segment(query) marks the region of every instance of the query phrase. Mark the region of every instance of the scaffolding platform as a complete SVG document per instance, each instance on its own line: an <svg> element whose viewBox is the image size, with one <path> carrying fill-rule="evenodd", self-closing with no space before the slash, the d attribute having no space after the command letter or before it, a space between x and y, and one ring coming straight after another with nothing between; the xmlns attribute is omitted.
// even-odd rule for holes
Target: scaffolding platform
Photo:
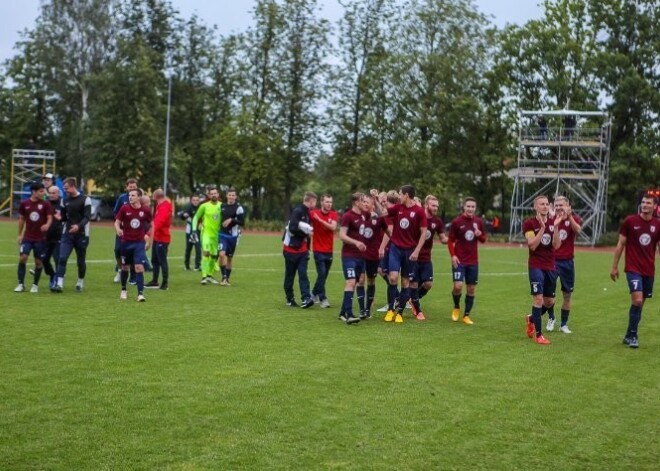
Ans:
<svg viewBox="0 0 660 471"><path fill-rule="evenodd" d="M533 215L533 201L537 196L545 195L552 201L556 196L563 195L569 199L574 212L583 219L582 231L576 238L577 244L594 246L605 229L607 202L607 188L609 165L611 133L611 120L608 113L570 110L520 111L517 167L507 172L514 182L511 206L511 220L509 241L523 242L522 225L524 219Z"/></svg>
<svg viewBox="0 0 660 471"><path fill-rule="evenodd" d="M12 149L12 155L10 177L9 195L0 205L0 214L6 214L11 217L21 201L30 195L30 191L25 188L34 181L41 181L43 175L47 173L55 173L56 155L55 151L49 150L25 149Z"/></svg>

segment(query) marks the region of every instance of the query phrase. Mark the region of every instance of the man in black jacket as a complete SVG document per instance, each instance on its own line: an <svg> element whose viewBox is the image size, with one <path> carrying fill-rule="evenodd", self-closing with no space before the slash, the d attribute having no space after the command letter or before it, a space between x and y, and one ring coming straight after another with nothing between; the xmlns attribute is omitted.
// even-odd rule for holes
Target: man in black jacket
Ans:
<svg viewBox="0 0 660 471"><path fill-rule="evenodd" d="M194 193L190 199L190 203L186 209L178 214L186 223L185 233L186 241L184 257L184 266L186 271L190 271L190 261L193 248L195 252L194 259L194 270L199 272L201 265L201 243L199 239L195 240L192 235L199 228L192 228L192 222L195 214L200 205L200 197Z"/></svg>
<svg viewBox="0 0 660 471"><path fill-rule="evenodd" d="M310 236L313 232L310 219L309 210L316 206L317 196L314 192L306 192L302 204L295 207L287 224L283 240L283 253L285 261L285 267L284 290L286 298L286 304L291 307L298 307L294 297L293 286L296 273L298 273L302 302L301 306L304 310L314 305L310 290L310 284L307 272L309 258Z"/></svg>
<svg viewBox="0 0 660 471"><path fill-rule="evenodd" d="M83 282L86 272L86 251L89 241L89 223L91 216L91 199L77 190L77 180L71 176L64 181L64 188L66 195L63 206L62 219L64 226L60 246L60 256L57 268L57 280L51 291L58 293L62 292L67 262L71 252L75 249L77 258L78 278L76 285L76 291L81 292L83 288Z"/></svg>

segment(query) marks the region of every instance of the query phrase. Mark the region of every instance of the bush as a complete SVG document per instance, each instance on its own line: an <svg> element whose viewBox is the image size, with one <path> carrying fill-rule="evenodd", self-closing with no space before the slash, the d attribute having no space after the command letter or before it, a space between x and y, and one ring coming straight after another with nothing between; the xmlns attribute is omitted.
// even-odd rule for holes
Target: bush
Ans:
<svg viewBox="0 0 660 471"><path fill-rule="evenodd" d="M286 223L282 221L264 220L252 220L248 219L245 224L245 230L260 232L283 232Z"/></svg>
<svg viewBox="0 0 660 471"><path fill-rule="evenodd" d="M597 247L612 247L617 245L618 239L618 232L612 231L603 234L599 239L596 244Z"/></svg>

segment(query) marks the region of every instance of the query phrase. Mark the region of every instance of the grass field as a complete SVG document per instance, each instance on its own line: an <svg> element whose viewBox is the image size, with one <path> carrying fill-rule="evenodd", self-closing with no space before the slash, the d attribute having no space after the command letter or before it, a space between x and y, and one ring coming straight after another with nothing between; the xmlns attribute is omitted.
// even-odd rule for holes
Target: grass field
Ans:
<svg viewBox="0 0 660 471"><path fill-rule="evenodd" d="M147 303L137 304L132 286L129 301L119 301L119 287L112 283L112 230L107 227L93 227L86 284L83 294L74 293L75 261L70 264L64 294L52 295L42 280L42 292L16 294L16 223L2 223L0 232L0 469L161 469L184 470L223 469L657 469L660 458L660 300L651 300L645 308L638 351L620 344L627 322L628 296L625 282L612 283L608 277L612 253L583 251L577 255L577 284L570 326L574 334L548 333L552 346L538 346L525 336L523 316L530 308L525 249L486 245L481 251L480 280L472 327L451 322L449 259L445 247L435 247L436 286L424 300L426 323L407 318L403 325L385 324L381 316L350 327L336 320L343 284L338 256L328 283L332 309L293 309L285 307L282 289L283 262L279 236L246 234L241 240L230 287L200 286L198 273L182 271L183 233L176 233L172 247L170 291L147 291ZM376 304L384 303L384 283L379 279Z"/></svg>

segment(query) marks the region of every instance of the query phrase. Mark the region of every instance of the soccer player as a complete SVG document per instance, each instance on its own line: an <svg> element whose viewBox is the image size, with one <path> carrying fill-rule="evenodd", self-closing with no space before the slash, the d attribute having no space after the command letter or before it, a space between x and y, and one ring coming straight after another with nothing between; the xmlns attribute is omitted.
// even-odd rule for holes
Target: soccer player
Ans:
<svg viewBox="0 0 660 471"><path fill-rule="evenodd" d="M192 226L193 232L193 240L199 240L197 233L200 220L203 222L201 241L203 259L202 262L202 277L201 284L206 285L207 283L220 284L213 276L216 269L216 263L218 251L218 237L220 225L222 220L221 205L217 188L214 186L208 189L208 201L202 203L193 218Z"/></svg>
<svg viewBox="0 0 660 471"><path fill-rule="evenodd" d="M52 223L53 217L53 210L49 202L44 200L45 190L43 183L35 182L30 185L31 193L29 198L22 201L19 207L18 234L19 253L18 274L18 284L13 292L25 292L26 263L31 252L34 254L35 266L33 284L29 292L38 293L38 285L43 268L43 262L46 252L46 241L45 236Z"/></svg>
<svg viewBox="0 0 660 471"><path fill-rule="evenodd" d="M157 288L164 290L168 290L169 270L169 266L167 258L169 245L171 241L171 236L170 229L173 210L172 204L166 197L165 192L161 189L157 189L153 194L155 205L153 219L153 232L152 255L153 277L151 281L145 286L148 288ZM162 284L159 285L158 280L162 269Z"/></svg>
<svg viewBox="0 0 660 471"><path fill-rule="evenodd" d="M310 236L313 232L309 211L316 206L317 196L314 192L306 192L303 198L303 203L293 208L290 219L287 224L283 240L283 254L285 262L285 274L283 286L287 305L291 307L298 307L294 295L293 286L296 274L298 274L302 302L301 307L305 309L312 307L314 302L310 292L310 283L307 273L309 258Z"/></svg>
<svg viewBox="0 0 660 471"><path fill-rule="evenodd" d="M392 219L392 232L388 266L389 274L388 299L395 299L400 275L402 280L402 286L399 296L399 304L395 313L393 301L388 303L388 311L384 319L387 322L403 323L402 313L407 301L411 298L409 285L409 281L415 281L416 266L420 251L426 239L427 220L425 211L415 201L415 188L411 185L404 185L399 190L400 203L389 208L387 213ZM378 254L384 253L384 247L388 240L384 237Z"/></svg>
<svg viewBox="0 0 660 471"><path fill-rule="evenodd" d="M342 258L342 267L345 280L342 307L338 318L348 324L358 323L361 319L353 315L353 298L357 282L364 277L366 247L364 235L365 229L365 218L363 214L365 203L365 195L359 192L351 194L351 209L345 212L341 220L339 238L343 242L341 254ZM364 311L364 286L362 290L361 311Z"/></svg>
<svg viewBox="0 0 660 471"><path fill-rule="evenodd" d="M465 307L462 322L468 326L474 323L470 317L474 303L476 288L478 281L478 243L484 243L487 237L484 228L482 219L476 216L477 203L473 197L466 197L463 203L463 213L453 220L449 229L448 248L452 263L453 288L452 293L454 305L452 312L452 321L457 322L460 316L460 302L464 283L466 287Z"/></svg>
<svg viewBox="0 0 660 471"><path fill-rule="evenodd" d="M378 274L382 277L386 284L386 291L387 303L377 311L382 312L388 312L390 303L394 304L398 302L399 290L392 292L389 289L389 254L390 242L393 225L392 218L388 215L387 210L391 207L399 203L399 193L395 190L389 190L391 191L379 193L379 197L383 211L380 217L380 224L383 229L383 233L378 255L380 260L378 270Z"/></svg>
<svg viewBox="0 0 660 471"><path fill-rule="evenodd" d="M120 194L115 203L113 210L113 217L116 217L120 209L124 204L128 204L128 192L135 189L138 189L138 180L134 178L128 178L125 183L125 193ZM116 283L120 283L121 271L120 267L121 263L119 250L120 248L120 240L117 236L115 240L114 252L116 261L116 274L113 281ZM131 266L131 280L135 279L134 269Z"/></svg>
<svg viewBox="0 0 660 471"><path fill-rule="evenodd" d="M522 228L529 248L528 269L531 293L533 300L531 315L526 316L527 328L527 334L530 338L534 337L537 344L546 345L551 343L542 334L542 309L544 305L547 309L554 304L556 279L554 252L560 245L559 231L555 230L553 219L549 217L550 204L547 196L537 196L534 200L535 217L524 220Z"/></svg>
<svg viewBox="0 0 660 471"><path fill-rule="evenodd" d="M562 300L560 331L567 334L572 333L567 324L570 313L572 296L575 281L574 254L576 235L580 233L582 221L578 215L573 213L569 200L564 196L559 196L555 198L554 206L555 208L555 217L554 222L555 230L559 231L559 237L561 242L559 247L555 252L555 264L558 277L561 281ZM546 327L548 331L553 331L555 324L555 317L553 307L548 309L549 319Z"/></svg>
<svg viewBox="0 0 660 471"><path fill-rule="evenodd" d="M64 180L64 189L67 196L63 202L62 220L64 224L63 233L60 243L60 255L56 274L57 280L51 291L57 293L62 292L68 259L75 248L77 260L78 278L75 291L82 292L86 269L86 252L89 242L89 223L91 216L91 199L77 190L77 181L73 176Z"/></svg>
<svg viewBox="0 0 660 471"><path fill-rule="evenodd" d="M227 202L221 204L222 218L222 223L219 236L220 238L220 254L222 279L220 284L224 286L230 286L230 278L232 271L233 259L238 243L241 228L244 224L245 220L245 211L241 204L237 202L237 194L236 189L232 187L227 190L226 195Z"/></svg>
<svg viewBox="0 0 660 471"><path fill-rule="evenodd" d="M358 304L362 298L360 315L360 319L364 320L371 318L371 311L375 296L376 286L376 278L379 272L381 260L379 254L379 249L383 239L385 232L388 229L386 220L380 215L383 213L383 208L380 204L379 194L376 190L372 190L370 196L366 196L364 211L365 221L364 237L367 248L365 254L365 276L358 283L356 289L358 296ZM365 277L367 286L366 293L366 304L365 301L364 282Z"/></svg>
<svg viewBox="0 0 660 471"><path fill-rule="evenodd" d="M60 242L63 228L62 219L62 212L63 208L60 190L55 184L48 188L47 193L48 200L53 209L53 221L49 229L46 234L46 250L43 262L44 270L50 279L49 287L53 287L56 282L56 275L57 262L59 258L60 248ZM51 257L55 266L51 263Z"/></svg>
<svg viewBox="0 0 660 471"><path fill-rule="evenodd" d="M428 226L426 231L424 244L420 252L417 264L417 272L415 277L415 281L411 281L410 285L411 293L411 303L415 316L419 320L426 320L420 304L420 299L424 297L433 286L433 273L432 252L435 236L444 244L448 244L448 239L444 232L444 223L437 215L439 204L438 199L432 195L428 195L424 201L424 208L426 213Z"/></svg>
<svg viewBox="0 0 660 471"><path fill-rule="evenodd" d="M151 212L149 206L143 206L141 201L142 191L138 189L128 191L129 203L121 206L115 220L114 226L117 235L120 239L121 279L121 286L120 299L127 299L127 283L129 275L129 268L132 264L135 268L138 295L137 302L145 302L146 299L143 294L144 284L144 266L142 261L146 259L146 254L152 239L153 227L147 229L151 221Z"/></svg>
<svg viewBox="0 0 660 471"><path fill-rule="evenodd" d="M625 271L629 287L631 302L628 327L623 342L631 348L639 348L638 333L638 327L641 320L645 299L652 298L655 268L655 258L656 250L660 248L660 220L653 217L657 207L657 203L651 195L645 195L641 201L639 214L627 216L620 227L618 243L615 250L612 270L610 276L614 282L619 278L618 264L625 248Z"/></svg>
<svg viewBox="0 0 660 471"><path fill-rule="evenodd" d="M192 195L190 199L190 204L179 216L186 222L185 233L186 241L184 259L184 266L186 271L190 271L190 259L194 247L195 254L194 263L194 270L199 271L201 267L201 245L199 240L194 241L192 235L194 231L193 230L192 222L195 214L200 204L200 197L197 195Z"/></svg>
<svg viewBox="0 0 660 471"><path fill-rule="evenodd" d="M317 276L312 292L315 303L319 303L321 308L329 308L330 304L326 294L326 282L333 260L333 249L334 235L338 222L338 214L333 208L333 197L328 194L324 194L321 198L320 209L314 209L310 211L310 217L313 230L312 247Z"/></svg>

